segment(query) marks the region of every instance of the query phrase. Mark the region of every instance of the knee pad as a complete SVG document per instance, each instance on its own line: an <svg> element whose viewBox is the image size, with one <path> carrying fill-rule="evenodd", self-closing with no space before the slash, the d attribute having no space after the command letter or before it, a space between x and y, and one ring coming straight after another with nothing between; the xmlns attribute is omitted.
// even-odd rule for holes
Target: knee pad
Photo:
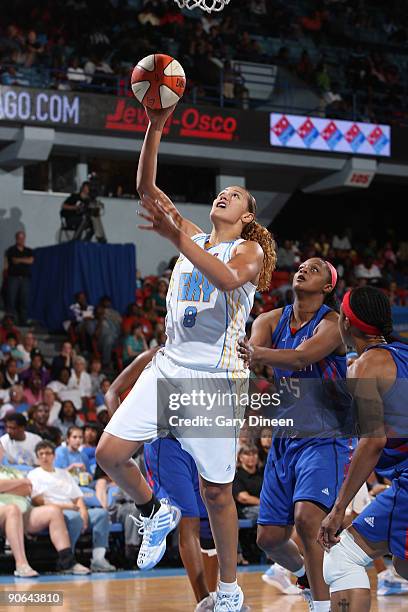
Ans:
<svg viewBox="0 0 408 612"><path fill-rule="evenodd" d="M341 539L339 543L332 548L329 553L325 552L323 566L323 574L325 582L329 585L331 593L339 591L355 589L370 589L370 585L368 575L365 568L372 560L356 543L351 535L348 531L344 531L341 535Z"/></svg>

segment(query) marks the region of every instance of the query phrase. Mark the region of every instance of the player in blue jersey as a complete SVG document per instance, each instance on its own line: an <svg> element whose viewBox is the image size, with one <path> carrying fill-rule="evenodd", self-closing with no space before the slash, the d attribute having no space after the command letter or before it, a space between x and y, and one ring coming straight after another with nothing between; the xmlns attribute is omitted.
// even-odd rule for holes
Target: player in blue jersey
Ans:
<svg viewBox="0 0 408 612"><path fill-rule="evenodd" d="M181 557L197 601L196 612L212 612L214 608L214 597L218 576L218 563L206 509L200 496L198 471L190 455L182 449L178 441L173 438L168 437L158 439L151 443L143 445L148 482L158 499L166 498L181 511L181 518L179 530L179 548ZM132 388L157 351L157 348L146 351L134 359L118 376L112 383L105 397L106 405L111 416L115 413L125 393Z"/></svg>
<svg viewBox="0 0 408 612"><path fill-rule="evenodd" d="M212 228L208 235L182 217L169 199L156 185L157 157L164 125L173 108L156 111L146 110L150 120L140 155L137 177L137 188L141 198L142 216L149 224L142 227L170 241L181 253L173 272L167 296L166 345L155 356L106 427L96 451L98 463L134 500L141 512L143 539L137 562L141 569L152 569L164 554L166 536L179 520L179 509L159 502L146 481L130 460L141 443L155 439L160 433L160 423L165 430L173 427L170 417L170 395L163 400L157 388L164 389L163 381L173 388L180 399L188 393L192 400L176 407L188 423L201 410L201 418L210 410L215 422L223 406L217 399L219 389L233 398L232 388L242 394L250 373L237 354L237 341L245 336L245 325L251 310L256 289L263 290L268 287L276 259L273 239L267 230L256 222L256 203L254 197L242 186L232 186L222 190L213 201L210 216ZM209 515L220 567L220 580L216 597L215 612L241 612L244 597L236 579L236 558L238 539L238 516L232 493L236 461L236 452L240 407L233 399L224 407L229 416L224 426L211 428L211 418L205 429L185 424L184 431L172 431L184 449L193 457L199 473L201 493ZM194 400L204 387L215 402L209 407L203 399L197 410ZM159 422L158 409L164 412L167 423Z"/></svg>
<svg viewBox="0 0 408 612"><path fill-rule="evenodd" d="M344 296L339 323L340 331L344 342L355 347L359 357L348 370L347 377L354 400L361 437L351 463L349 471L330 514L323 520L319 534L319 542L326 551L324 562L324 577L330 586L332 610L347 610L351 612L367 612L370 608L370 584L365 568L373 559L388 553L393 554L393 564L397 574L408 580L408 425L407 393L408 389L408 345L391 341L392 318L389 300L381 291L372 287L362 287L349 292ZM351 527L339 535L346 507L374 469L378 473L392 480L391 487L376 497L353 522Z"/></svg>
<svg viewBox="0 0 408 612"><path fill-rule="evenodd" d="M260 363L273 367L275 383L282 394L294 397L294 402L289 402L287 416L293 416L294 407L296 415L294 432L274 430L272 444L268 457L261 496L258 526L258 544L270 558L296 575L300 586L306 586L305 572L309 579L315 611L326 611L330 609L329 590L323 579L323 553L315 538L321 522L333 505L349 464L353 448L353 439L335 438L337 425L333 424L333 436L327 428L320 438L312 433L320 430L316 423L324 413L330 424L331 406L322 381L344 380L346 373L346 352L338 328L338 314L334 309L333 294L337 279L336 271L330 263L318 258L311 258L301 264L294 277L293 286L295 297L293 304L261 315L254 321L250 342L242 341L240 347L241 354L252 363ZM304 559L291 536L294 524L301 540L304 552ZM299 432L307 430L310 422L310 435Z"/></svg>

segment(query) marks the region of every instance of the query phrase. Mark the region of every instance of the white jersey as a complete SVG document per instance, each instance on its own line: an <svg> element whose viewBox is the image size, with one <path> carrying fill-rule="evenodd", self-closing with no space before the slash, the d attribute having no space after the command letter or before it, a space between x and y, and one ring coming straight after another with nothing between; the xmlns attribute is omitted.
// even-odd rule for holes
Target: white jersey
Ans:
<svg viewBox="0 0 408 612"><path fill-rule="evenodd" d="M237 344L245 335L245 326L253 305L256 287L251 281L232 291L224 292L218 290L184 255L180 256L173 271L167 296L167 307L166 328L167 340L164 353L179 364L196 369L224 371L246 370L243 361L237 358ZM230 260L235 247L245 240L239 239L231 242L221 243L208 249L209 253L226 263ZM209 237L205 234L199 234L192 238L203 250Z"/></svg>

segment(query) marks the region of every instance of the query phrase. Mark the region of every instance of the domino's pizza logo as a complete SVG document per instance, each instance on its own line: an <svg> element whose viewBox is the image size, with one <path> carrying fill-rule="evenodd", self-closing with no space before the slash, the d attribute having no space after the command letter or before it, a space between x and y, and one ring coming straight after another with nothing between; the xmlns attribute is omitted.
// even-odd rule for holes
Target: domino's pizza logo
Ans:
<svg viewBox="0 0 408 612"><path fill-rule="evenodd" d="M345 136L346 141L348 142L353 152L357 152L360 147L361 147L365 140L365 136L364 135L357 124L353 124L346 133Z"/></svg>
<svg viewBox="0 0 408 612"><path fill-rule="evenodd" d="M309 117L308 117L298 129L297 132L300 137L303 141L305 145L309 148L311 147L313 143L319 135L319 132Z"/></svg>
<svg viewBox="0 0 408 612"><path fill-rule="evenodd" d="M283 145L285 146L295 133L295 129L288 120L286 116L282 116L278 122L272 128L272 130L278 138Z"/></svg>
<svg viewBox="0 0 408 612"><path fill-rule="evenodd" d="M382 129L377 125L372 132L368 136L368 141L373 148L377 154L380 154L384 147L388 144L389 140L385 135Z"/></svg>
<svg viewBox="0 0 408 612"><path fill-rule="evenodd" d="M343 137L342 132L338 128L335 122L331 121L325 128L321 133L321 136L325 141L331 150L334 150L337 146L339 142Z"/></svg>

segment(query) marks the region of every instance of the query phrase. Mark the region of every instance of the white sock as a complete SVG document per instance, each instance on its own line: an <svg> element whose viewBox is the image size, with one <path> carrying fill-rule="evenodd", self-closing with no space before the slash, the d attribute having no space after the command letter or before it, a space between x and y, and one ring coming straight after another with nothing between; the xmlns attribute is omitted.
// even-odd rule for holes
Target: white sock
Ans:
<svg viewBox="0 0 408 612"><path fill-rule="evenodd" d="M94 547L92 553L92 560L96 562L101 561L103 561L105 557L106 549L105 547Z"/></svg>
<svg viewBox="0 0 408 612"><path fill-rule="evenodd" d="M294 575L299 578L304 576L306 572L305 570L305 566L303 565L299 570L291 572Z"/></svg>
<svg viewBox="0 0 408 612"><path fill-rule="evenodd" d="M225 593L233 593L236 589L238 585L236 580L232 583L227 583L220 581L219 582L219 590Z"/></svg>
<svg viewBox="0 0 408 612"><path fill-rule="evenodd" d="M330 600L326 600L328 601L313 601L314 611L317 612L330 612Z"/></svg>

